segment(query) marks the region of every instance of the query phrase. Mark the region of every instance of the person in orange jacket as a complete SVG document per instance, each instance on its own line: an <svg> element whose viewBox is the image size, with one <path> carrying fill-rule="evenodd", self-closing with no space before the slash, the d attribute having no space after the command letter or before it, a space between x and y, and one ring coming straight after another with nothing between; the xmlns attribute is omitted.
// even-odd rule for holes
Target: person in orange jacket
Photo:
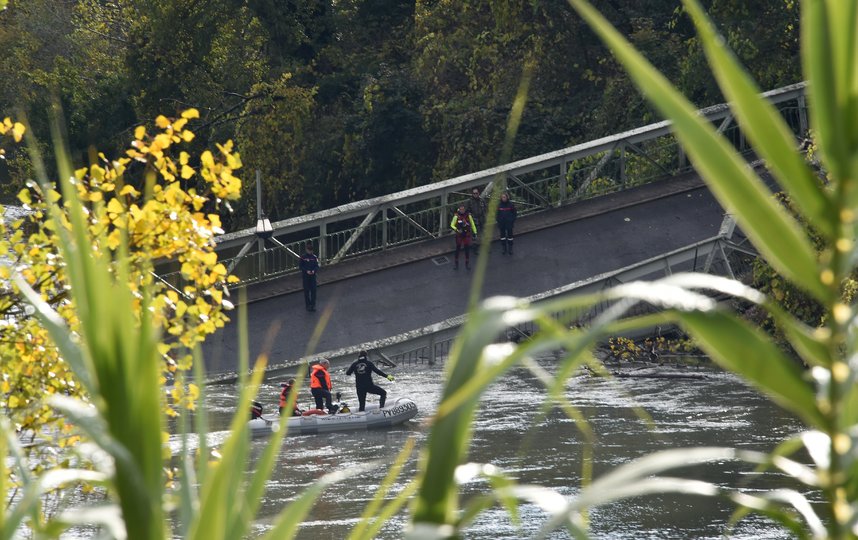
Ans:
<svg viewBox="0 0 858 540"><path fill-rule="evenodd" d="M281 390L279 398L279 411L282 416L288 404L289 398L294 390L295 380L294 378L290 378L285 382L280 384ZM292 416L300 416L302 411L298 408L297 399L293 406Z"/></svg>
<svg viewBox="0 0 858 540"><path fill-rule="evenodd" d="M328 369L331 363L326 359L321 359L318 363L313 365L311 369L310 382L311 393L314 397L315 403L317 409L322 409L323 402L329 414L334 414L337 409L332 402L331 388L332 388L330 376Z"/></svg>

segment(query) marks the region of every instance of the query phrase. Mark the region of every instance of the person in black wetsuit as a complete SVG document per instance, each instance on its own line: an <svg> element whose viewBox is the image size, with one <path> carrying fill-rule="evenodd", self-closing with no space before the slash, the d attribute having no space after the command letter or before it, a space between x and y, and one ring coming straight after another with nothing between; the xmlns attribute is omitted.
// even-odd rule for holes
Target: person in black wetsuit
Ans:
<svg viewBox="0 0 858 540"><path fill-rule="evenodd" d="M373 372L393 382L394 377L385 373L379 369L368 359L366 351L360 351L358 358L351 365L347 370L346 375L350 375L354 374L356 378L356 388L359 404L359 411L365 411L366 394L369 393L379 395L379 407L383 409L386 398L386 391L382 388L374 384L372 377Z"/></svg>
<svg viewBox="0 0 858 540"><path fill-rule="evenodd" d="M313 243L307 242L305 248L305 254L300 257L299 265L302 275L306 311L315 311L317 282L317 273L319 269L319 259L314 253Z"/></svg>
<svg viewBox="0 0 858 540"><path fill-rule="evenodd" d="M508 193L504 192L501 196L497 211L496 219L499 229L500 240L503 247L503 254L513 254L513 226L516 219L517 213L515 205L510 199Z"/></svg>

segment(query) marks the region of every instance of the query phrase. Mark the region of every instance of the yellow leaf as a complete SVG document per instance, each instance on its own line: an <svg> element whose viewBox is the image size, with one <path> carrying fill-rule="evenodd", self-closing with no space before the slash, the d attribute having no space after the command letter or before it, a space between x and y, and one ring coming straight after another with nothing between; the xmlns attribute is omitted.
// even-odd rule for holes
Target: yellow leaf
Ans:
<svg viewBox="0 0 858 540"><path fill-rule="evenodd" d="M28 189L27 190L26 188L21 190L18 194L18 199L22 204L26 205L30 205L31 203L30 193Z"/></svg>
<svg viewBox="0 0 858 540"><path fill-rule="evenodd" d="M121 204L118 200L114 198L109 201L107 208L108 212L112 214L121 214L124 210Z"/></svg>
<svg viewBox="0 0 858 540"><path fill-rule="evenodd" d="M187 165L183 165L182 168L181 177L186 180L191 178L195 173L195 170L191 167Z"/></svg>
<svg viewBox="0 0 858 540"><path fill-rule="evenodd" d="M191 142L195 137L194 133L188 130L184 130L181 134L182 139L186 142Z"/></svg>
<svg viewBox="0 0 858 540"><path fill-rule="evenodd" d="M140 140L141 140L145 137L146 131L145 127L143 126L138 126L135 130L135 139Z"/></svg>
<svg viewBox="0 0 858 540"><path fill-rule="evenodd" d="M140 194L133 186L129 185L125 185L120 192L120 195L125 196L130 194L134 197L138 197Z"/></svg>
<svg viewBox="0 0 858 540"><path fill-rule="evenodd" d="M209 252L202 255L201 259L206 265L211 266L217 263L217 254L214 252Z"/></svg>
<svg viewBox="0 0 858 540"><path fill-rule="evenodd" d="M13 127L13 137L16 142L20 142L26 130L25 126L21 122L16 122Z"/></svg>
<svg viewBox="0 0 858 540"><path fill-rule="evenodd" d="M201 154L200 158L203 165L208 168L212 168L215 166L214 161L213 155L210 151L206 150Z"/></svg>
<svg viewBox="0 0 858 540"><path fill-rule="evenodd" d="M155 122L156 126L162 129L164 129L170 126L170 121L165 116L161 115L159 115L155 120Z"/></svg>
<svg viewBox="0 0 858 540"><path fill-rule="evenodd" d="M18 408L19 404L19 398L13 395L8 398L7 406L11 409L13 409Z"/></svg>
<svg viewBox="0 0 858 540"><path fill-rule="evenodd" d="M110 249L115 251L121 242L120 230L114 230L108 235L107 242L108 246Z"/></svg>
<svg viewBox="0 0 858 540"><path fill-rule="evenodd" d="M181 113L181 117L186 119L199 118L199 113L197 109L193 108L186 110Z"/></svg>
<svg viewBox="0 0 858 540"><path fill-rule="evenodd" d="M180 154L179 159L179 163L182 165L187 165L189 162L190 156L188 152L182 151Z"/></svg>

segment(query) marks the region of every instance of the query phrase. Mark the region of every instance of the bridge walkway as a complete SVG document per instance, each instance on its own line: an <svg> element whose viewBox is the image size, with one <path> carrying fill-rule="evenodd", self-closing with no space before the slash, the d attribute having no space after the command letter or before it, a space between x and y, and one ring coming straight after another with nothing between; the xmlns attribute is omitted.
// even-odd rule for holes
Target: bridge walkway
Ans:
<svg viewBox="0 0 858 540"><path fill-rule="evenodd" d="M270 364L284 364L322 352L346 348L404 333L465 313L473 272L452 269L453 238L448 237L393 249L340 263L320 271L317 312L305 311L299 275L247 286L248 323L251 358L267 352ZM724 212L696 175L690 174L521 218L516 224L515 256L503 256L497 243L492 244L483 297L498 295L529 296L632 264L718 234ZM209 375L235 371L238 357L235 320L209 339L203 350Z"/></svg>

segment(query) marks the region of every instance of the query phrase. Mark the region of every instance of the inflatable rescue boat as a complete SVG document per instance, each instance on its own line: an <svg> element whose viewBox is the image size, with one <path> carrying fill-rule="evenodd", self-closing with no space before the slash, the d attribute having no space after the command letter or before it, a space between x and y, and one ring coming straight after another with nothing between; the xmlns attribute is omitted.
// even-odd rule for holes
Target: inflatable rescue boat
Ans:
<svg viewBox="0 0 858 540"><path fill-rule="evenodd" d="M341 410L334 414L306 414L302 416L293 416L288 419L287 435L302 435L317 434L341 431L377 429L400 424L416 416L418 412L417 404L408 397L402 397L389 400L384 408L378 408L377 404L367 404L364 412L353 411L340 405ZM254 437L270 435L279 425L280 415L262 415L249 421L251 432Z"/></svg>

